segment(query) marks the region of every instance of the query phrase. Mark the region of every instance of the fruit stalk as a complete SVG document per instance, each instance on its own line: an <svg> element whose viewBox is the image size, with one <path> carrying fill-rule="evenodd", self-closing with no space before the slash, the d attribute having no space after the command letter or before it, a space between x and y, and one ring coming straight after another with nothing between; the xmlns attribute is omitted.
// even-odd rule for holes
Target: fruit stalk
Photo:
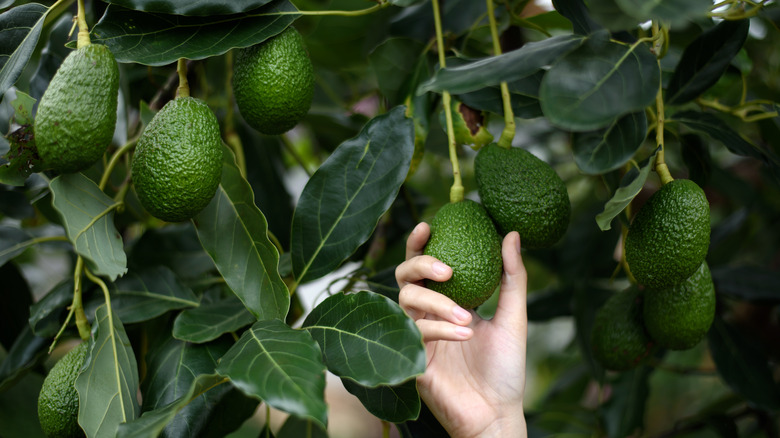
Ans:
<svg viewBox="0 0 780 438"><path fill-rule="evenodd" d="M663 95L663 89L660 83L656 98L656 110L657 114L656 129L656 143L659 149L656 157L655 170L664 185L674 180L665 162L664 155L664 127L665 121ZM652 26L653 40L657 42L660 35L658 23L654 22ZM656 54L658 58L659 70L660 68L660 61L661 51L656 50Z"/></svg>
<svg viewBox="0 0 780 438"><path fill-rule="evenodd" d="M77 36L77 48L79 48L90 45L91 43L88 26L86 22L85 13L84 0L78 0L77 5L77 22L79 30Z"/></svg>
<svg viewBox="0 0 780 438"><path fill-rule="evenodd" d="M505 125L497 144L504 148L510 148L516 131L516 126L513 111L511 105L511 97L509 91L507 81L501 81L500 85L505 121ZM493 0L486 0L491 34L493 45L494 55L502 55L502 50L500 44L495 17L494 10Z"/></svg>
<svg viewBox="0 0 780 438"><path fill-rule="evenodd" d="M449 92L445 90L442 93L442 101L445 113L449 154L453 169L453 183L450 190L450 202L455 203L463 200L464 194L464 188L462 183L457 155L457 146L454 135L454 131L453 120L451 110L451 96ZM439 58L440 68L446 68L445 50L443 42L442 27L440 15L440 9L438 0L432 0L433 11L437 46Z"/></svg>
<svg viewBox="0 0 780 438"><path fill-rule="evenodd" d="M176 92L176 97L190 97L190 92L187 77L187 63L185 58L179 58L177 64L177 72L179 79L179 85Z"/></svg>

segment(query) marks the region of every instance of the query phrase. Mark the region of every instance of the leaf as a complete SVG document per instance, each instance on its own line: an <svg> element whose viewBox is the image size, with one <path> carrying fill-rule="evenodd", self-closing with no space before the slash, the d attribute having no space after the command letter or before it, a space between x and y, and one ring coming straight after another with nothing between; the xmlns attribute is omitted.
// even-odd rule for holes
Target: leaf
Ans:
<svg viewBox="0 0 780 438"><path fill-rule="evenodd" d="M70 31L73 26L73 15L68 12L64 12L56 21L46 37L46 42L41 52L37 67L30 80L30 95L34 98L39 100L44 93L57 70L67 56L72 50L62 43L69 40Z"/></svg>
<svg viewBox="0 0 780 438"><path fill-rule="evenodd" d="M306 419L290 416L284 423L277 433L275 438L328 438L328 434L325 428L317 423ZM265 435L260 436L265 437Z"/></svg>
<svg viewBox="0 0 780 438"><path fill-rule="evenodd" d="M666 92L666 102L670 105L679 105L694 99L715 84L723 74L746 40L749 28L749 20L724 20L698 37L686 47L668 84Z"/></svg>
<svg viewBox="0 0 780 438"><path fill-rule="evenodd" d="M574 159L578 167L583 173L591 175L599 175L616 169L622 166L632 158L643 142L647 134L647 119L644 112L634 112L626 115L616 120L606 128L588 132L573 133L572 146Z"/></svg>
<svg viewBox="0 0 780 438"><path fill-rule="evenodd" d="M179 309L186 307L195 307L199 305L198 299L192 291L178 280L170 269L162 265L137 272L130 272L115 283L115 289L112 294L112 307L116 313L117 317L125 323L134 323L152 319L170 310Z"/></svg>
<svg viewBox="0 0 780 438"><path fill-rule="evenodd" d="M201 343L215 339L225 333L234 332L247 325L253 323L256 319L243 305L240 301L234 298L228 298L213 303L201 304L198 308L184 310L175 319L172 333L175 338L188 342Z"/></svg>
<svg viewBox="0 0 780 438"><path fill-rule="evenodd" d="M75 383L75 387L79 396L79 423L89 438L102 437L115 437L119 424L134 420L141 413L137 398L139 378L135 355L121 321L103 304L96 309L87 358Z"/></svg>
<svg viewBox="0 0 780 438"><path fill-rule="evenodd" d="M389 38L373 50L368 57L369 63L375 74L380 91L387 100L389 106L394 106L402 103L405 97L414 91L409 89L410 76L417 70L419 65L426 62L424 46L421 42L407 38Z"/></svg>
<svg viewBox="0 0 780 438"><path fill-rule="evenodd" d="M29 287L26 280L18 267L14 264L7 264L0 266L0 279L2 279L4 292L3 295L3 304L0 308L0 345L6 351L10 350L15 340L28 326L28 318L30 314L30 307L33 302L33 298Z"/></svg>
<svg viewBox="0 0 780 438"><path fill-rule="evenodd" d="M312 176L304 188L293 216L291 246L293 269L297 281L313 280L330 272L339 265L367 240L372 233L379 219L392 204L407 174L414 149L414 134L413 121L404 116L404 107L398 106L368 122L357 136L342 143Z"/></svg>
<svg viewBox="0 0 780 438"><path fill-rule="evenodd" d="M146 412L137 419L127 423L120 424L117 431L117 437L122 438L126 438L135 437L139 438L144 437L155 438L159 436L167 424L173 420L179 412L195 399L202 396L213 388L227 381L225 378L216 374L201 374L196 377L187 391L179 398L162 407Z"/></svg>
<svg viewBox="0 0 780 438"><path fill-rule="evenodd" d="M574 32L580 35L587 35L592 33L601 29L601 26L591 18L588 9L583 0L552 0L554 8L571 22L573 26Z"/></svg>
<svg viewBox="0 0 780 438"><path fill-rule="evenodd" d="M54 337L59 329L63 321L66 308L73 301L73 280L69 278L59 283L50 290L45 296L30 307L30 316L28 322L30 327L37 336L49 338Z"/></svg>
<svg viewBox="0 0 780 438"><path fill-rule="evenodd" d="M181 58L196 60L221 55L233 48L253 46L281 32L298 17L296 8L287 0L274 0L261 8L239 14L192 17L135 11L114 5L109 6L101 19L93 28L93 43L105 44L112 51L117 61L123 63L132 62L153 66L167 65ZM225 5L233 2L220 2Z"/></svg>
<svg viewBox="0 0 780 438"><path fill-rule="evenodd" d="M510 101L514 116L527 119L539 117L543 115L538 99L540 83L547 70L540 69L528 76L517 80L508 84L510 95ZM492 112L500 115L504 115L502 95L499 86L491 86L475 91L457 95L458 99L470 107L484 111Z"/></svg>
<svg viewBox="0 0 780 438"><path fill-rule="evenodd" d="M328 369L339 377L351 379L364 386L396 385L423 373L425 369L426 360L420 332L415 324L398 305L386 297L372 292L363 291L353 294L338 293L328 298L314 308L303 322L303 326L319 344L323 351L323 356Z"/></svg>
<svg viewBox="0 0 780 438"><path fill-rule="evenodd" d="M643 43L631 46L610 41L606 32L599 32L590 36L582 46L566 54L553 65L542 80L540 98L542 110L551 123L565 129L573 131L588 131L606 127L617 118L629 113L639 111L654 101L660 84L660 70L656 59Z"/></svg>
<svg viewBox="0 0 780 438"><path fill-rule="evenodd" d="M113 281L127 271L122 239L113 222L115 202L101 191L95 183L80 173L59 175L49 183L53 198L52 202L55 209L60 213L69 239L74 245L75 251L83 257L88 267L94 274L106 276Z"/></svg>
<svg viewBox="0 0 780 438"><path fill-rule="evenodd" d="M632 168L623 178L620 185L611 199L605 205L603 211L596 216L596 221L600 229L604 231L611 229L611 223L614 218L622 212L625 208L642 189L651 169L653 168L657 151L640 164L640 169Z"/></svg>
<svg viewBox="0 0 780 438"><path fill-rule="evenodd" d="M46 6L36 3L30 3L14 7L0 15L0 98L15 83L22 73L34 51L41 33L48 10Z"/></svg>
<svg viewBox="0 0 780 438"><path fill-rule="evenodd" d="M223 163L222 180L213 199L193 220L202 246L213 260L228 286L257 319L283 319L287 313L290 301L287 287L278 273L279 253L267 236L268 229L265 217L254 203L254 195L249 184L241 175L235 163L235 158L231 150L225 147L223 153Z"/></svg>
<svg viewBox="0 0 780 438"><path fill-rule="evenodd" d="M147 229L141 237L133 246L129 256L129 268L136 270L163 265L171 269L176 276L184 280L199 280L211 272L216 272L214 263L210 256L206 253L198 239L198 235L192 223L183 222L179 224L170 224L163 228Z"/></svg>
<svg viewBox="0 0 780 438"><path fill-rule="evenodd" d="M742 334L717 315L707 335L710 352L713 360L721 377L733 390L753 404L768 410L777 410L780 406L780 391L773 377L768 356L749 337Z"/></svg>
<svg viewBox="0 0 780 438"><path fill-rule="evenodd" d="M649 380L654 368L646 366L642 366L620 374L616 381L612 382L612 395L610 401L603 406L603 413L608 437L622 437L633 436L637 431L641 431L644 427L644 416L650 390Z"/></svg>
<svg viewBox="0 0 780 438"><path fill-rule="evenodd" d="M24 186L26 181L31 174L42 170L42 161L37 154L37 149L35 145L32 125L24 125L9 134L2 140L7 140L10 148L0 161L0 183L21 187Z"/></svg>
<svg viewBox="0 0 780 438"><path fill-rule="evenodd" d="M531 42L524 45L519 49L456 67L439 69L431 79L421 84L417 90L417 94L433 91L438 92L446 90L453 94L459 94L477 90L487 86L496 85L503 81L510 82L529 76L541 68L549 65L562 56L580 46L586 40L580 36L572 35L562 35L535 42Z"/></svg>
<svg viewBox="0 0 780 438"><path fill-rule="evenodd" d="M0 267L22 253L31 245L35 243L35 239L23 229L9 226L0 226Z"/></svg>
<svg viewBox="0 0 780 438"><path fill-rule="evenodd" d="M38 396L42 387L44 376L32 373L19 380L15 386L5 391L0 391L0 428L3 432L4 438L46 438L38 418Z"/></svg>
<svg viewBox="0 0 780 438"><path fill-rule="evenodd" d="M400 423L417 419L421 409L421 403L417 388L415 378L395 386L384 385L372 388L361 385L349 379L341 379L347 391L357 397L369 412L382 420L394 423Z"/></svg>
<svg viewBox="0 0 780 438"><path fill-rule="evenodd" d="M139 11L178 15L193 16L230 15L249 11L263 6L272 0L233 0L229 2L210 0L201 1L181 0L107 0L108 3Z"/></svg>
<svg viewBox="0 0 780 438"><path fill-rule="evenodd" d="M0 365L0 393L15 385L23 375L36 366L45 358L49 344L47 339L34 335L30 328L26 327L23 331L16 339L5 358Z"/></svg>
<svg viewBox="0 0 780 438"><path fill-rule="evenodd" d="M588 0L588 6L591 15L598 23L611 31L619 31L635 29L640 24L640 20L626 13L617 5L616 0Z"/></svg>
<svg viewBox="0 0 780 438"><path fill-rule="evenodd" d="M706 17L712 5L712 0L614 0L625 13L634 17L640 21L657 20L667 22L673 26L680 26L697 19Z"/></svg>
<svg viewBox="0 0 780 438"><path fill-rule="evenodd" d="M780 301L780 291L777 287L780 282L780 273L758 266L720 266L710 269L717 293L743 300L755 302L773 302Z"/></svg>
<svg viewBox="0 0 780 438"><path fill-rule="evenodd" d="M322 362L321 352L317 344L306 331L293 329L279 320L266 320L255 323L251 328L244 332L239 340L222 358L217 368L218 373L231 379L232 383L247 395L259 398L270 406L285 412L299 416L313 419L323 426L327 424L327 406L324 399L325 377L325 366Z"/></svg>

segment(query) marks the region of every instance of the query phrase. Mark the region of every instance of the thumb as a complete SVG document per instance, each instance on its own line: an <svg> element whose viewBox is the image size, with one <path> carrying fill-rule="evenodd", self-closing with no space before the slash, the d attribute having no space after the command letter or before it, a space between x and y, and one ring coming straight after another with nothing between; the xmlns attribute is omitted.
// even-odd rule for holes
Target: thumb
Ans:
<svg viewBox="0 0 780 438"><path fill-rule="evenodd" d="M516 232L510 232L504 239L502 249L504 272L500 288L498 303L494 318L495 323L509 326L508 329L527 331L527 273L522 259L520 235Z"/></svg>

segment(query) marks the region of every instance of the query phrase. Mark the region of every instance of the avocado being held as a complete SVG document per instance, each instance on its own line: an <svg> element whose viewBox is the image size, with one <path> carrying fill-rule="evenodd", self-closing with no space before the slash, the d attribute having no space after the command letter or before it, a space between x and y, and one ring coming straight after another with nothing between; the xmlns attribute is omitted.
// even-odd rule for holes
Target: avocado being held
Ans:
<svg viewBox="0 0 780 438"><path fill-rule="evenodd" d="M642 319L642 296L636 285L612 295L597 312L591 335L591 340L594 356L599 363L607 369L615 371L624 371L635 367L646 357L650 354L654 345L652 340L646 332Z"/></svg>
<svg viewBox="0 0 780 438"><path fill-rule="evenodd" d="M660 346L674 350L685 350L693 347L705 337L714 319L716 302L714 286L708 264L704 261L695 272L681 284L661 289L646 289L643 309L644 321L648 333Z"/></svg>
<svg viewBox="0 0 780 438"><path fill-rule="evenodd" d="M312 101L314 89L314 76L313 67L304 46L303 37L292 27L288 27L284 31L260 44L237 51L234 67L233 89L237 105L242 116L248 124L260 132L268 135L281 134L291 129L307 114Z"/></svg>
<svg viewBox="0 0 780 438"><path fill-rule="evenodd" d="M218 123L213 113L203 101L192 97L179 97L170 101L156 114L139 139L132 162L132 177L136 193L143 207L157 218L171 222L183 221L190 218L202 210L212 199L220 183L222 167L222 145Z"/></svg>
<svg viewBox="0 0 780 438"><path fill-rule="evenodd" d="M106 46L98 44L89 44L69 53L50 82L39 103L34 122L35 141L39 155L46 167L61 173L77 172L88 168L101 158L112 139L116 124L119 80L118 66L113 55Z"/></svg>
<svg viewBox="0 0 780 438"><path fill-rule="evenodd" d="M633 219L626 237L625 248L625 257L632 274L639 283L650 288L665 288L679 284L692 275L703 262L709 248L710 236L710 213L708 201L702 189L692 181L678 178L664 185L648 199Z"/></svg>
<svg viewBox="0 0 780 438"><path fill-rule="evenodd" d="M485 209L477 202L470 200L464 200L459 202L447 204L440 208L431 223L431 236L424 250L424 254L432 256L451 267L453 272L452 277L444 282L426 281L426 286L451 298L463 308L469 309L479 306L493 294L500 282L503 271L503 262L501 252L501 239Z"/></svg>
<svg viewBox="0 0 780 438"><path fill-rule="evenodd" d="M44 380L38 399L38 411L39 421L44 432L49 438L68 438L85 437L84 433L78 422L79 398L74 385L88 352L88 342L82 342L71 350L54 365Z"/></svg>
<svg viewBox="0 0 780 438"><path fill-rule="evenodd" d="M565 184L552 167L529 152L520 148L504 148L492 143L480 149L473 165L482 203L496 222L501 233L505 234L511 231L518 231L525 248L544 248L552 246L564 235L568 226L571 210L570 202Z"/></svg>

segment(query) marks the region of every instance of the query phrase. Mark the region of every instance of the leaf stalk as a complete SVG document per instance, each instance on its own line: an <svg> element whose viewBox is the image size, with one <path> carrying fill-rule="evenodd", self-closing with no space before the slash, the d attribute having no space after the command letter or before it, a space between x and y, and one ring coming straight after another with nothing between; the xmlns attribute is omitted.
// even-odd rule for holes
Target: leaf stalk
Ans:
<svg viewBox="0 0 780 438"><path fill-rule="evenodd" d="M501 147L508 149L511 147L516 131L516 126L513 112L511 104L511 96L506 81L501 81L500 85L504 114L505 125L497 144ZM495 16L493 0L486 0L488 13L487 12L490 28L493 47L495 57L501 55L502 51L499 38Z"/></svg>

